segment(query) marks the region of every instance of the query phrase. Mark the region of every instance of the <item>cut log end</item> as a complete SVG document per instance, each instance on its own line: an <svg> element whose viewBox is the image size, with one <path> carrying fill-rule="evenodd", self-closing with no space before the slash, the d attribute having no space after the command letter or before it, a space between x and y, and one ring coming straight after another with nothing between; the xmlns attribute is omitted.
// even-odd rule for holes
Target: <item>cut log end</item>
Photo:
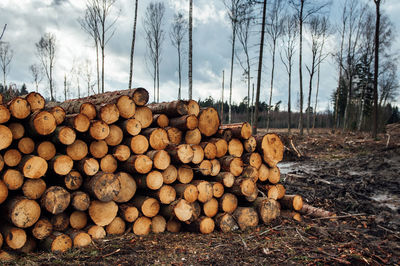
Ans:
<svg viewBox="0 0 400 266"><path fill-rule="evenodd" d="M209 137L215 134L218 130L220 123L220 119L218 113L214 108L210 107L200 111L199 118L199 124L198 126L201 133L206 136Z"/></svg>

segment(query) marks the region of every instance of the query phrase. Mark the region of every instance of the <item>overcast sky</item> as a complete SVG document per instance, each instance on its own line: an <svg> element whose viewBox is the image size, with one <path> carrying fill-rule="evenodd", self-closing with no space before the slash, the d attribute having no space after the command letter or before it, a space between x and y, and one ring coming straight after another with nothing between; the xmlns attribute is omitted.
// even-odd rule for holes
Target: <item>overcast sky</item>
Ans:
<svg viewBox="0 0 400 266"><path fill-rule="evenodd" d="M92 41L79 25L78 18L83 17L86 0L0 0L0 25L9 24L2 41L9 42L14 52L11 68L7 81L18 84L26 83L30 92L34 90L29 65L39 62L35 52L35 44L46 31L56 35L57 43L55 78L58 100L63 100L62 92L64 75L70 73L72 66L89 59L92 63L93 70L95 70L95 51ZM221 96L222 71L225 70L225 99L228 99L231 44L230 41L231 29L222 0L194 0L193 61L193 97L197 99L211 96L217 101ZM106 47L105 72L105 87L107 91L128 88L129 66L134 10L134 0L117 0L116 8L120 10L114 36ZM178 11L188 14L188 0L159 0L167 6L164 22L165 39L163 43L160 70L160 101L169 101L177 98L178 78L177 51L171 44L169 35L173 14ZM152 79L146 61L146 45L144 37L143 22L146 7L151 0L139 0L138 20L134 62L134 86L140 86L148 89L153 100ZM325 110L329 103L330 96L337 84L337 68L333 63L332 58L328 57L321 67L320 104L318 110ZM287 96L287 76L278 54L274 88L273 103L282 100L282 108L286 110ZM400 0L385 0L382 8L395 25L396 40L392 50L400 50L399 34L400 24ZM247 94L246 84L242 80L242 70L237 63L234 67L233 101L239 103ZM270 49L266 45L262 86L261 101L267 101L269 92L271 61ZM187 49L184 54L182 94L187 99ZM341 15L339 8L341 0L335 0L329 14L332 22L337 22L337 17ZM296 109L298 86L297 61L293 83L294 94L292 100ZM333 37L328 40L327 49L332 52L338 44L337 38ZM39 92L49 97L45 78L40 85ZM255 31L252 49L254 54L258 53L258 48L254 45L259 41ZM308 73L304 68L304 88L308 87ZM310 49L306 39L304 47L305 59ZM256 77L256 63L254 59L252 76ZM72 89L70 97L77 97L77 91ZM76 89L76 82L70 86ZM84 87L82 79L80 87Z"/></svg>

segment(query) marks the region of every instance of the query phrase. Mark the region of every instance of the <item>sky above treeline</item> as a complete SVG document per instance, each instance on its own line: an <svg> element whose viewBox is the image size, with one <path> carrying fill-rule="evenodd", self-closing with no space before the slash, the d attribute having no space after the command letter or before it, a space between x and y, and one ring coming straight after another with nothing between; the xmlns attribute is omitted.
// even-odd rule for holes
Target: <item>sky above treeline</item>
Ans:
<svg viewBox="0 0 400 266"><path fill-rule="evenodd" d="M95 80L95 51L92 40L79 24L78 19L83 17L86 0L0 0L0 27L7 23L7 29L1 41L9 42L14 52L10 72L7 78L7 83L15 83L19 88L24 82L30 92L35 89L29 66L39 62L36 52L35 45L46 32L55 33L57 47L55 69L55 82L57 90L57 100L64 100L63 89L64 75L70 76L72 67L83 63L86 59L90 60ZM231 26L222 0L194 0L193 59L193 99L204 99L210 96L217 100L221 99L222 73L225 69L225 100L228 100L231 47ZM106 47L105 72L105 90L109 91L128 88L130 55L135 0L117 0L115 7L119 14L114 35ZM172 46L169 34L174 13L180 11L188 16L188 0L158 0L165 4L166 10L163 25L165 36L162 49L160 68L160 101L168 101L178 98L178 60L176 48ZM147 87L153 100L153 82L147 57L145 35L143 24L146 8L150 0L139 0L138 22L135 49L133 87ZM328 56L321 66L321 78L318 111L333 107L330 102L331 95L337 86L338 71L332 56ZM278 50L276 60L276 70L272 103L282 101L281 109L287 109L287 74L281 61ZM393 53L400 51L399 33L400 23L400 0L385 0L382 6L383 12L388 15L395 27L395 39L392 49ZM240 103L247 95L247 87L242 75L243 71L237 62L234 67L233 92L233 102ZM270 85L271 67L271 55L269 47L266 43L261 89L261 101L268 101ZM256 83L257 60L260 25L254 25L250 46L252 57L252 81ZM332 26L340 22L342 0L334 0L332 5L326 13L329 17ZM186 38L183 62L182 97L188 98L188 64L187 49L188 43ZM298 110L298 89L299 85L297 55L294 67L292 108ZM327 53L334 53L340 43L337 35L332 35L325 45ZM310 64L310 43L306 32L304 48L304 64ZM77 83L75 79L70 84L69 98L75 98L78 94L76 89ZM47 82L44 78L39 87L39 92L48 97L49 95ZM308 91L309 76L304 66L303 75L304 89ZM82 94L86 97L86 89L83 79L80 83ZM369 0L371 8L374 8L373 0ZM291 8L287 6L287 13L291 12ZM400 105L398 98L395 104ZM239 43L236 49L241 49Z"/></svg>

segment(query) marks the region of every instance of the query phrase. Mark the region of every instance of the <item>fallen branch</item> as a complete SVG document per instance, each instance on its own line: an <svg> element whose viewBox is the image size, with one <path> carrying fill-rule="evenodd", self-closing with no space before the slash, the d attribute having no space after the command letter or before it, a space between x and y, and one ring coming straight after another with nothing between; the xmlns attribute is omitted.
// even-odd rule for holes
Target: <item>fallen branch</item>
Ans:
<svg viewBox="0 0 400 266"><path fill-rule="evenodd" d="M315 207L308 204L304 203L302 208L299 212L303 215L304 215L316 218L335 217L335 213L325 210L324 209Z"/></svg>
<svg viewBox="0 0 400 266"><path fill-rule="evenodd" d="M312 220L318 220L333 219L337 219L348 218L360 216L364 216L368 215L364 213L360 213L358 214L343 215L341 216L333 216L327 217L315 218Z"/></svg>

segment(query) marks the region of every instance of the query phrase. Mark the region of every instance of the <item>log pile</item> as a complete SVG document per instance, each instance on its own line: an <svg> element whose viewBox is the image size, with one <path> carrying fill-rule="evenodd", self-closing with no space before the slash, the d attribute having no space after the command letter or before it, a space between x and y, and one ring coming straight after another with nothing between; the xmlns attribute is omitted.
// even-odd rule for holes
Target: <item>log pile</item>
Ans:
<svg viewBox="0 0 400 266"><path fill-rule="evenodd" d="M107 235L123 234L129 229L136 235L187 230L206 234L218 229L224 232L240 229L244 230L262 223L268 224L282 213L292 217L302 208L301 196L286 196L284 186L280 184L280 173L277 163L282 160L284 147L279 137L275 134L252 136L249 122L221 126L219 115L213 107L201 109L195 100L148 104L149 93L141 87L137 89L109 92L80 99L70 100L60 104L51 103L47 104L41 95L33 92L23 97L17 97L8 103L0 105L0 206L2 214L0 221L0 244L10 249L29 252L38 245L47 250L64 252L72 247L81 247L89 245L93 239L103 238ZM281 206L291 211L281 211Z"/></svg>

